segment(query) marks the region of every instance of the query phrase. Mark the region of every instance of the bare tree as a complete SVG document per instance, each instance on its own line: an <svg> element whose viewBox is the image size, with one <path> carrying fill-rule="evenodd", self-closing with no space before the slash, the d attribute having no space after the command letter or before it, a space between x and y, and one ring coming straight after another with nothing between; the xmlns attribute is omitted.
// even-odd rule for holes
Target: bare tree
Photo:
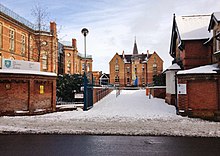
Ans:
<svg viewBox="0 0 220 156"><path fill-rule="evenodd" d="M42 46L45 46L45 44L42 40L41 35L42 37L42 32L44 31L48 31L48 28L47 23L49 23L48 20L48 14L47 9L42 7L41 5L37 4L33 7L32 11L32 15L35 19L35 30L36 36L35 41L37 52L37 59L36 61L40 62L40 61Z"/></svg>

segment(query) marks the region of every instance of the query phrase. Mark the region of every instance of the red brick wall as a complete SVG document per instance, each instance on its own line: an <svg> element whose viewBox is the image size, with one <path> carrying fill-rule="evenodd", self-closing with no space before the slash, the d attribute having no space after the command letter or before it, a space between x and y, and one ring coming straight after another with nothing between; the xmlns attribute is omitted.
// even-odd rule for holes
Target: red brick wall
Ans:
<svg viewBox="0 0 220 156"><path fill-rule="evenodd" d="M44 109L48 112L55 111L56 109L56 77L40 76L22 75L4 74L0 74L0 88L1 86L0 93L0 115L4 115L5 114L9 115L14 114L14 111L30 111L29 115L30 114L33 114L36 109ZM44 93L40 95L40 85L44 85Z"/></svg>
<svg viewBox="0 0 220 156"><path fill-rule="evenodd" d="M187 107L194 109L204 109L217 110L217 92L216 94L217 89L217 85L216 81L206 80L203 80L199 81L188 81L188 90L189 106Z"/></svg>
<svg viewBox="0 0 220 156"><path fill-rule="evenodd" d="M0 112L4 112L9 111L7 112L12 112L15 110L28 110L28 83L26 82L0 82ZM7 86L8 88L5 87Z"/></svg>
<svg viewBox="0 0 220 156"><path fill-rule="evenodd" d="M216 110L217 112L219 108L218 100L219 102L219 98L218 91L219 93L218 80L216 79L220 79L217 75L213 76L209 75L182 75L178 75L178 83L181 84L186 84L187 86L187 94L183 95L178 94L178 106L179 110L184 110L186 114L197 117L205 117L203 118L209 117L213 117Z"/></svg>
<svg viewBox="0 0 220 156"><path fill-rule="evenodd" d="M182 57L184 69L188 69L211 63L211 48L208 46L204 45L205 40L196 40L192 41L193 40L189 41L184 41L185 45L185 49L182 53L181 57Z"/></svg>
<svg viewBox="0 0 220 156"><path fill-rule="evenodd" d="M166 93L166 88L154 88L152 92L153 97L165 99Z"/></svg>

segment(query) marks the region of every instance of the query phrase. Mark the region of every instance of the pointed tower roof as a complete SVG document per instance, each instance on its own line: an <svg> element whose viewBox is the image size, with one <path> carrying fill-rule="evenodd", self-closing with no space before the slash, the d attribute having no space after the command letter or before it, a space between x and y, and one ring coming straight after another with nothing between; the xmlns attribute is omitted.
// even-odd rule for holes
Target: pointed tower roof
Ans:
<svg viewBox="0 0 220 156"><path fill-rule="evenodd" d="M138 54L138 51L136 41L136 36L135 39L133 51L133 55L136 54Z"/></svg>

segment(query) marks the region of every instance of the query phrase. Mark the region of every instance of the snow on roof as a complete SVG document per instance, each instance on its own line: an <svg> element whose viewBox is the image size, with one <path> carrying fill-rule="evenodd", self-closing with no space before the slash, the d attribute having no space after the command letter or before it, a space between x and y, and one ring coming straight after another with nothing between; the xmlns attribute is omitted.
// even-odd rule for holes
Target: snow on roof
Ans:
<svg viewBox="0 0 220 156"><path fill-rule="evenodd" d="M220 21L220 12L215 12L213 13L217 20L218 21Z"/></svg>
<svg viewBox="0 0 220 156"><path fill-rule="evenodd" d="M72 46L72 42L68 41L58 41L65 46Z"/></svg>
<svg viewBox="0 0 220 156"><path fill-rule="evenodd" d="M178 76L180 74L214 74L218 72L215 70L219 70L218 65L219 64L213 64L211 65L207 65L194 68L187 70L179 71L177 72Z"/></svg>
<svg viewBox="0 0 220 156"><path fill-rule="evenodd" d="M182 40L200 39L206 39L210 38L212 34L208 31L209 22L210 22L211 15L195 15L191 16L184 16L176 17L176 21L179 32Z"/></svg>
<svg viewBox="0 0 220 156"><path fill-rule="evenodd" d="M57 74L56 73L46 72L39 71L29 70L25 70L11 69L0 69L0 73L13 74L21 74L36 75L51 76L57 76Z"/></svg>
<svg viewBox="0 0 220 156"><path fill-rule="evenodd" d="M176 63L172 64L169 68L168 66L167 70L180 70L182 68Z"/></svg>

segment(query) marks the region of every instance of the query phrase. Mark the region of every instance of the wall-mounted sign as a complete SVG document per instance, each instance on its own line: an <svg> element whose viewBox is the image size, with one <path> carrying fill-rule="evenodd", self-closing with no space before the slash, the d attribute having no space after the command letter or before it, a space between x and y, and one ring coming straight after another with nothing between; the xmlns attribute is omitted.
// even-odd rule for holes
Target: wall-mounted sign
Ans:
<svg viewBox="0 0 220 156"><path fill-rule="evenodd" d="M40 85L40 94L44 94L44 86L42 85Z"/></svg>
<svg viewBox="0 0 220 156"><path fill-rule="evenodd" d="M187 88L186 84L177 84L177 88L178 94L187 94Z"/></svg>
<svg viewBox="0 0 220 156"><path fill-rule="evenodd" d="M83 99L84 95L83 93L76 93L75 96L75 98L82 99Z"/></svg>
<svg viewBox="0 0 220 156"><path fill-rule="evenodd" d="M2 69L12 69L25 70L29 70L40 71L40 63L38 62L34 62L19 60L18 60L2 59Z"/></svg>

